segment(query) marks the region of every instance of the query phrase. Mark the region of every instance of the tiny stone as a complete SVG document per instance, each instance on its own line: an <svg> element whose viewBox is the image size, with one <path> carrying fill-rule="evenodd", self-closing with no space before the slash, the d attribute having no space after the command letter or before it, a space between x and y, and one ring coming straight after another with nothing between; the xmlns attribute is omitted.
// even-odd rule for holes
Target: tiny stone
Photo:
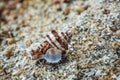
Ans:
<svg viewBox="0 0 120 80"><path fill-rule="evenodd" d="M9 58L9 57L13 56L13 54L12 50L8 49L10 50L8 50L5 52L5 56Z"/></svg>
<svg viewBox="0 0 120 80"><path fill-rule="evenodd" d="M120 30L118 30L117 29L116 34L118 37L119 39L120 37Z"/></svg>
<svg viewBox="0 0 120 80"><path fill-rule="evenodd" d="M65 15L68 15L70 12L70 7L68 7L64 10L63 14Z"/></svg>
<svg viewBox="0 0 120 80"><path fill-rule="evenodd" d="M113 49L117 50L120 46L120 44L118 43L113 43L112 45Z"/></svg>
<svg viewBox="0 0 120 80"><path fill-rule="evenodd" d="M9 44L12 44L16 42L14 38L10 38L8 41Z"/></svg>
<svg viewBox="0 0 120 80"><path fill-rule="evenodd" d="M76 6L76 8L75 9L78 14L79 14L85 10L85 8L83 7Z"/></svg>
<svg viewBox="0 0 120 80"><path fill-rule="evenodd" d="M26 43L27 47L29 47L32 43L31 39L30 41L29 39Z"/></svg>

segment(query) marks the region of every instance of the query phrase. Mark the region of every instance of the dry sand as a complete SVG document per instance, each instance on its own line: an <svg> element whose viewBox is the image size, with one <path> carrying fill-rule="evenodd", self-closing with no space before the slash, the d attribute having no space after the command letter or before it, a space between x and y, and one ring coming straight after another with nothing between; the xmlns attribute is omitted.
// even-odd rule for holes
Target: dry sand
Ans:
<svg viewBox="0 0 120 80"><path fill-rule="evenodd" d="M29 0L11 0L7 1L0 1L0 80L120 80L120 0L70 0L72 1L66 0L59 2L59 0L33 0L35 1ZM34 49L34 50L38 48L40 44L42 44L46 39L46 34L50 34L51 30L55 30L59 33L68 31L72 33L73 35L66 54L67 58L66 61L54 65L43 63L40 61L32 60L31 54L31 50Z"/></svg>

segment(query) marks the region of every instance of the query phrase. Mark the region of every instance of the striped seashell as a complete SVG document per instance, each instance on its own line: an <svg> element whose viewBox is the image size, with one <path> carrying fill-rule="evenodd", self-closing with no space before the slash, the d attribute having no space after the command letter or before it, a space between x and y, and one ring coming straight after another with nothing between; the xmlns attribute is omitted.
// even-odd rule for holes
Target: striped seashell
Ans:
<svg viewBox="0 0 120 80"><path fill-rule="evenodd" d="M43 42L39 48L38 46L38 49L34 51L33 49L31 54L32 56L33 61L34 60L39 59L44 59L49 63L56 63L62 60L62 55L66 52L64 51L68 50L68 45L72 36L73 35L68 32L63 33L65 32L61 32L61 34L59 34L54 30L51 31L52 34L46 35L47 36L46 41Z"/></svg>

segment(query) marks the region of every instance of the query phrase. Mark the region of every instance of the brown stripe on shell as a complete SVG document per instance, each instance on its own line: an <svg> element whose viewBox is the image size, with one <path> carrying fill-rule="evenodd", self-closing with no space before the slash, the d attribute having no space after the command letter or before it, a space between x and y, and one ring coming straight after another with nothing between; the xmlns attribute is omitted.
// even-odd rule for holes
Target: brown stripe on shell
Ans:
<svg viewBox="0 0 120 80"><path fill-rule="evenodd" d="M38 51L40 50L38 49L34 51L33 49L31 55L32 55L32 59L35 60L42 57L42 53Z"/></svg>
<svg viewBox="0 0 120 80"><path fill-rule="evenodd" d="M44 44L43 53L44 53L50 48L52 48L51 44L47 41L45 41Z"/></svg>
<svg viewBox="0 0 120 80"><path fill-rule="evenodd" d="M52 48L51 44L47 41L42 42L44 43L41 48L37 49L40 50L38 51L44 53L50 48Z"/></svg>
<svg viewBox="0 0 120 80"><path fill-rule="evenodd" d="M52 40L48 34L47 37L56 48L59 49L57 46Z"/></svg>
<svg viewBox="0 0 120 80"><path fill-rule="evenodd" d="M65 43L64 44L67 48L68 50L68 44L69 44L66 34L63 32L61 32L61 34Z"/></svg>
<svg viewBox="0 0 120 80"><path fill-rule="evenodd" d="M42 54L38 53L34 53L36 54L32 56L32 60L34 60L38 59L42 57Z"/></svg>
<svg viewBox="0 0 120 80"><path fill-rule="evenodd" d="M53 30L51 31L55 38L61 46L62 48L67 49L68 49L67 46L66 46L64 41L63 41L55 30Z"/></svg>

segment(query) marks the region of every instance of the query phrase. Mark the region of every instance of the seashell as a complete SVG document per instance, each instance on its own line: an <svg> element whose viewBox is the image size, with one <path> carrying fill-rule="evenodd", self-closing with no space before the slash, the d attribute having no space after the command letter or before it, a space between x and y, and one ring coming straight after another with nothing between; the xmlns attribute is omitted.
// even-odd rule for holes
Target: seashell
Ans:
<svg viewBox="0 0 120 80"><path fill-rule="evenodd" d="M31 52L32 58L34 60L40 59L44 59L49 63L56 63L62 60L62 58L66 50L68 50L68 45L72 36L73 35L68 32L63 33L65 32L61 32L61 34L59 34L54 30L51 31L52 34L47 35L47 36L46 40L42 43L44 44L41 44L40 48L39 46L37 50L32 50L32 54Z"/></svg>

